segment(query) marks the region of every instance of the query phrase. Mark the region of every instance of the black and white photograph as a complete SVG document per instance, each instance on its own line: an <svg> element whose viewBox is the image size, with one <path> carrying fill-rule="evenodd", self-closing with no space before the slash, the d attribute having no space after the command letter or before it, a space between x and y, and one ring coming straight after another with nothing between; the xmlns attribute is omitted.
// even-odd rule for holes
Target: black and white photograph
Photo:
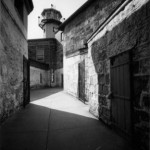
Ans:
<svg viewBox="0 0 150 150"><path fill-rule="evenodd" d="M150 0L0 0L0 150L150 150Z"/></svg>

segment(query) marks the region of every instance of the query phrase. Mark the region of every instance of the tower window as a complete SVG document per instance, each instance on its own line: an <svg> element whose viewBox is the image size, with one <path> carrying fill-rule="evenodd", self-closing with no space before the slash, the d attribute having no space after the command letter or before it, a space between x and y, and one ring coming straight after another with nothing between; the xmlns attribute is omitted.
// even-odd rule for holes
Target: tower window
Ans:
<svg viewBox="0 0 150 150"><path fill-rule="evenodd" d="M64 35L62 31L61 36L61 41L64 41Z"/></svg>
<svg viewBox="0 0 150 150"><path fill-rule="evenodd" d="M24 6L23 0L15 0L14 3L15 8L19 15L22 21L23 21L24 11L23 5Z"/></svg>
<svg viewBox="0 0 150 150"><path fill-rule="evenodd" d="M44 32L45 34L45 30L44 28Z"/></svg>
<svg viewBox="0 0 150 150"><path fill-rule="evenodd" d="M53 27L53 32L55 33L59 30L57 28Z"/></svg>
<svg viewBox="0 0 150 150"><path fill-rule="evenodd" d="M36 60L39 61L44 62L44 49L37 49L36 52Z"/></svg>

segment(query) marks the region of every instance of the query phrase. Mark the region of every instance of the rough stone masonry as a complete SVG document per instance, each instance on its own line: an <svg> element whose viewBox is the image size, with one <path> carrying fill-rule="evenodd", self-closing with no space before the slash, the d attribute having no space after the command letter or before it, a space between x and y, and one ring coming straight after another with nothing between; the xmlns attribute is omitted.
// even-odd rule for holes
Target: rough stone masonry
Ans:
<svg viewBox="0 0 150 150"><path fill-rule="evenodd" d="M33 6L28 6L23 3L24 17L22 21L19 16L19 12L16 11L17 9L15 5L15 1L5 1L1 0L0 5L1 3L0 16L0 123L3 121L10 115L23 105L23 56L27 58L28 57L27 44L27 39L26 41L27 33L27 16L29 12L33 9ZM32 0L31 3L32 5Z"/></svg>
<svg viewBox="0 0 150 150"><path fill-rule="evenodd" d="M95 107L99 107L98 108L99 117L106 122L111 121L111 100L108 95L111 93L111 81L110 62L110 58L111 58L126 51L132 52L132 72L131 70L132 75L133 95L132 103L133 103L133 121L135 140L140 141L139 145L145 149L149 149L149 136L150 104L149 106L150 100L150 25L149 27L150 19L150 11L149 13L150 6L150 2L147 0L141 1L136 0L132 1L117 15L98 33L96 35L89 43L89 60L94 60L89 62L88 68L94 67L96 71L95 73L98 77L98 81L93 84L99 84L99 95L96 99L91 101L91 111L95 111ZM89 72L90 76L92 76L94 72ZM98 101L98 106L95 106L95 102L97 104ZM92 78L89 78L90 82Z"/></svg>

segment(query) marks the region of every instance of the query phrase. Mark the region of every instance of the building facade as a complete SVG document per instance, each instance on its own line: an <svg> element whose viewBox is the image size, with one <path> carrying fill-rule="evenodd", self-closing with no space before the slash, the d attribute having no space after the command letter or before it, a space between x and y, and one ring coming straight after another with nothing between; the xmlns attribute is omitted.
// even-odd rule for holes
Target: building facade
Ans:
<svg viewBox="0 0 150 150"><path fill-rule="evenodd" d="M43 16L39 19L39 25L43 31L43 39L36 39L28 40L29 48L30 68L30 84L31 88L50 87L62 87L63 85L63 49L60 38L61 34L59 34L58 27L61 23L60 18L61 20L62 16L60 12L53 8L49 8L51 9L44 9L41 15ZM43 68L40 67L44 65L48 65L48 69ZM36 61L38 63L35 65Z"/></svg>
<svg viewBox="0 0 150 150"><path fill-rule="evenodd" d="M88 101L90 106L90 112L107 124L112 126L128 137L134 137L133 139L138 145L139 149L149 149L149 132L150 110L149 104L150 100L150 27L149 29L150 17L149 11L150 9L150 0L139 1L141 0L113 0L108 2L99 0L93 1L89 0L82 6L69 18L59 27L64 33L64 89L68 92L84 101Z"/></svg>
<svg viewBox="0 0 150 150"><path fill-rule="evenodd" d="M19 0L1 0L0 3L0 122L2 122L10 115L18 109L23 106L25 106L29 99L28 78L28 56L27 35L27 18L28 14L32 11L33 7L33 5L32 0L25 0L27 1Z"/></svg>

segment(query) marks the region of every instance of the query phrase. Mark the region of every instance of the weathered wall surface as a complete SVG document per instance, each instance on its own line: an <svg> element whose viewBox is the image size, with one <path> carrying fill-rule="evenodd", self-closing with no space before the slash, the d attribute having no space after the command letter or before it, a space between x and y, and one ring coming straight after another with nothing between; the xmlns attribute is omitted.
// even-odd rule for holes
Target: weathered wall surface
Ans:
<svg viewBox="0 0 150 150"><path fill-rule="evenodd" d="M83 54L85 55L79 55L72 57L68 58L64 58L65 61L64 62L64 87L65 91L66 91L76 97L78 97L78 90L79 74L79 69L78 71L79 63L83 61L83 60L87 60L87 54ZM87 64L86 62L85 64Z"/></svg>
<svg viewBox="0 0 150 150"><path fill-rule="evenodd" d="M55 68L56 70L59 69L63 68L63 46L61 42L57 40L56 43L56 52L55 56L56 54L55 61Z"/></svg>
<svg viewBox="0 0 150 150"><path fill-rule="evenodd" d="M56 86L60 86L62 85L61 74L63 73L62 69L63 67L63 48L61 43L56 39L50 38L46 38L48 39L38 39L30 40L28 41L29 45L29 58L32 60L37 61L36 58L36 50L39 49L43 50L44 52L44 60L45 61L41 62L49 65L49 69L50 73L49 76L49 80L47 80L47 83L50 83L50 86L54 87ZM52 82L52 77L54 74L54 79ZM37 88L39 85L40 84L37 84ZM32 76L32 74L29 75ZM36 67L35 65L34 67ZM51 79L50 77L51 75ZM58 82L57 80L58 78Z"/></svg>
<svg viewBox="0 0 150 150"><path fill-rule="evenodd" d="M54 82L52 83L52 87L63 87L63 69L62 68L60 69L56 69L54 72Z"/></svg>
<svg viewBox="0 0 150 150"><path fill-rule="evenodd" d="M89 101L90 98L95 99L95 94L94 96L95 90L97 93L97 85L94 85L94 82L92 81L89 82L88 77L88 73L87 62L88 64L87 58L87 54L81 55L80 54L79 50L83 48L86 48L84 44L85 40L88 39L91 34L96 30L98 26L104 22L104 21L112 12L121 2L121 0L102 1L96 0L87 8L66 25L64 32L64 61L64 89L73 95L78 97L78 77L79 71L78 69L79 63L85 60L85 78L86 76L85 82L86 86L85 87L85 99ZM95 105L95 113L97 110L97 102ZM96 75L93 78L93 80L97 80ZM99 115L96 112L95 115ZM92 68L90 72L94 71L92 70Z"/></svg>
<svg viewBox="0 0 150 150"><path fill-rule="evenodd" d="M12 3L12 1L6 1L1 4L1 9L0 16L1 14L0 23L0 122L7 118L7 117L20 107L23 103L23 55L27 56L28 55L27 48L26 34L26 30L23 24L19 19ZM9 15L12 14L11 16Z"/></svg>
<svg viewBox="0 0 150 150"><path fill-rule="evenodd" d="M42 49L44 52L44 59L43 63L50 64L48 65L53 66L53 63L52 63L55 57L54 53L56 50L56 40L51 38L47 38L49 39L38 39L28 40L29 47L28 45L29 51L29 58L36 61L36 50L38 49Z"/></svg>
<svg viewBox="0 0 150 150"><path fill-rule="evenodd" d="M84 44L86 40L87 39L88 39L91 34L96 30L98 26L104 22L104 21L113 11L121 2L121 0L114 0L104 1L95 0L94 2L78 15L71 21L66 25L64 32L64 39L65 43L64 47L66 55L68 55L73 52L75 52L82 48L84 48Z"/></svg>
<svg viewBox="0 0 150 150"><path fill-rule="evenodd" d="M34 67L30 66L30 86L33 90L35 88L39 88L48 87L49 85L49 79L48 81L49 77L49 71Z"/></svg>
<svg viewBox="0 0 150 150"><path fill-rule="evenodd" d="M129 50L132 51L132 57L133 61L132 65L133 69L132 68L133 73L134 97L133 101L134 111L134 122L133 120L134 126L135 136L138 140L139 145L142 145L144 149L148 149L149 145L149 127L150 109L149 105L150 95L150 35L150 25L149 27L150 21L150 0L133 0L113 19L89 42L89 51L88 55L89 61L88 65L89 70L93 70L93 71L89 72L89 79L88 77L89 82L94 81L94 85L99 84L99 92L100 96L97 95L97 93L93 93L98 96L96 96L95 100L90 98L90 109L92 113L99 114L100 118L104 120L105 122L109 122L110 118L111 100L107 97L111 91L110 86L111 85L110 78L111 74L110 73L110 61L109 57L115 56L118 54ZM93 80L91 76L98 76L97 80ZM93 73L94 70L95 68L95 73Z"/></svg>

